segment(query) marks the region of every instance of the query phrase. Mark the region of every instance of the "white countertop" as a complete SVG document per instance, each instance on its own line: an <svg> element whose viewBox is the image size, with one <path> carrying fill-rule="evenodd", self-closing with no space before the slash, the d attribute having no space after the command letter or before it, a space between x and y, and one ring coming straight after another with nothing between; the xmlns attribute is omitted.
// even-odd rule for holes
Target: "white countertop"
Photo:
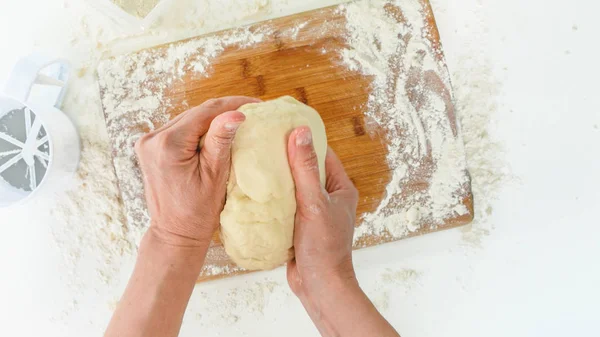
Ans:
<svg viewBox="0 0 600 337"><path fill-rule="evenodd" d="M598 32L600 24L595 15L600 6L588 0L567 1L465 0L448 2L432 0L454 86L464 93L487 82L485 87L497 91L488 102L497 103L492 122L493 135L503 144L507 166L513 177L493 203L489 234L482 235L480 244L463 240L464 229L451 230L360 251L354 255L361 284L403 336L598 336L598 304L600 300L600 117ZM0 336L79 336L100 335L111 313L108 304L123 283L110 290L86 284L85 274L80 277L87 296L73 304L58 265L61 253L52 242L53 219L48 210L52 205L32 205L0 212ZM317 336L316 331L299 303L287 289L283 269L197 286L182 331L181 336ZM37 0L6 1L0 3L0 35L4 44L0 57L0 83L4 82L14 62L34 49L80 59L90 47L77 45L67 34L80 19L94 21L98 13L88 9L82 19L70 17L74 7L86 7L81 1ZM256 294L259 287L267 295L263 305L234 308L240 313L218 316L224 305L220 298L238 300L240 293ZM315 1L272 0L274 10L251 20L282 15L325 5ZM389 272L405 273L404 282L382 285L380 276ZM122 271L124 283L128 270Z"/></svg>

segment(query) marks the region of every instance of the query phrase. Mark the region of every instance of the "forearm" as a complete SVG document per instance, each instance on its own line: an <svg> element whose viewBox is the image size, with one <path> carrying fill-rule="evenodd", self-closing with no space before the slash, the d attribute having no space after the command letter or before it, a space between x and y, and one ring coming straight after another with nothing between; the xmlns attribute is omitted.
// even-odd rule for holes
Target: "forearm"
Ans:
<svg viewBox="0 0 600 337"><path fill-rule="evenodd" d="M311 318L323 337L351 337L355 336L392 337L400 337L397 332L377 310L362 290L355 278L350 279L330 280L327 285L321 286L300 298Z"/></svg>
<svg viewBox="0 0 600 337"><path fill-rule="evenodd" d="M141 243L138 257L134 271L124 294L116 310L105 334L106 337L121 336L135 337L166 336L177 336L179 332L185 310L204 260L208 246L198 245L183 246L166 244L151 229L144 237Z"/></svg>

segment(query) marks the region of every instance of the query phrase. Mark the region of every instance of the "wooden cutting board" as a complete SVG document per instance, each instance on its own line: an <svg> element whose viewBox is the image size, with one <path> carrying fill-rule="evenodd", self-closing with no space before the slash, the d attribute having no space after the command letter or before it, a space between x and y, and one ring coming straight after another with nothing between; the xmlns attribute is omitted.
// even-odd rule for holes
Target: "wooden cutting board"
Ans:
<svg viewBox="0 0 600 337"><path fill-rule="evenodd" d="M267 100L286 95L290 95L315 108L321 115L326 126L329 144L339 156L360 194L357 216L359 224L363 214L374 211L385 196L386 187L391 179L392 173L386 160L388 140L384 130L366 124L364 112L371 89L372 79L341 64L340 51L348 47L345 38L346 16L334 6L256 24L250 27L250 31L273 31L264 40L247 47L229 46L215 57L207 68L207 73L187 72L164 88L162 96L168 98L167 110L171 119L186 110L211 98L230 95L247 95ZM461 198L467 210L466 214L449 216L441 225L424 224L413 232L407 233L406 237L418 235L467 224L473 219L473 203L468 175L464 176ZM203 271L202 280L243 273L234 266L225 253L216 233L207 260L208 268ZM114 128L117 118L109 112L105 111L109 134L113 142L115 158L122 156L124 146L132 146L122 142L123 136L136 134L149 129L144 123L130 123L126 127ZM425 31L413 33L423 34L430 41L431 51L439 62L445 64L438 33L428 0L408 0L422 3ZM431 83L432 89L438 91L445 101L450 122L456 128L451 89L446 73L446 79L439 78ZM423 165L423 172L417 172L414 180L403 183L408 194L427 189L427 165ZM365 237L355 244L356 248L371 246L395 240L388 232ZM131 59L148 52L158 58L167 54L174 45L170 44L133 54ZM386 4L386 9L400 22L404 19L401 6ZM124 197L126 209L129 213L131 199L143 203L143 196L138 194ZM117 173L123 186L132 183L121 179L123 168L117 167ZM210 35L219 38L227 36L231 31L224 31ZM160 127L166 120L152 120L155 128ZM110 93L101 85L103 100ZM106 76L99 67L99 76L101 80ZM298 26L303 27L293 34L288 33ZM198 39L194 38L187 41L177 42L175 46ZM152 87L152 76L147 87Z"/></svg>

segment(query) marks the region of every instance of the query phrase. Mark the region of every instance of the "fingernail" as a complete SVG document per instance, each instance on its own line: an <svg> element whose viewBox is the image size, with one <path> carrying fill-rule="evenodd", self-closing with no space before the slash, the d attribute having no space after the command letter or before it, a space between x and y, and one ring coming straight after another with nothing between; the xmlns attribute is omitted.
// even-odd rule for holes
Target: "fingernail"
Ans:
<svg viewBox="0 0 600 337"><path fill-rule="evenodd" d="M305 129L297 134L296 137L296 145L299 146L304 146L308 145L312 143L312 135L310 129Z"/></svg>
<svg viewBox="0 0 600 337"><path fill-rule="evenodd" d="M229 131L233 132L237 130L240 126L243 123L240 121L238 122L228 122L224 124L224 128Z"/></svg>

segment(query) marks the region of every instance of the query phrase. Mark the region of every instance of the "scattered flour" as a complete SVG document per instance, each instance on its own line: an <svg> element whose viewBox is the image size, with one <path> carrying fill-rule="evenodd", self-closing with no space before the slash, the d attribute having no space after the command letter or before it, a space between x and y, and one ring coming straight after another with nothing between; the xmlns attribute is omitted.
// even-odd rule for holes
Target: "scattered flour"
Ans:
<svg viewBox="0 0 600 337"><path fill-rule="evenodd" d="M133 261L137 250L129 229L126 225L121 198L111 162L110 146L104 141L99 141L98 136L91 130L83 130L81 142L82 149L80 165L74 180L74 187L58 200L51 213L52 217L60 219L51 230L54 240L64 259L60 274L63 283L67 285L73 295L71 303L61 315L67 315L78 310L80 298L90 291L90 281L97 288L99 284L111 287L115 286L114 281L124 264Z"/></svg>
<svg viewBox="0 0 600 337"><path fill-rule="evenodd" d="M384 313L389 310L390 302L390 298L405 295L415 287L420 286L419 279L421 275L418 271L411 269L394 270L387 268L374 277L376 280L374 285L370 287L367 294L373 303L380 312Z"/></svg>
<svg viewBox="0 0 600 337"><path fill-rule="evenodd" d="M266 308L282 307L287 299L292 298L292 294L287 285L268 279L244 284L233 288L222 288L214 290L204 290L203 286L198 286L199 298L203 307L213 308L209 311L202 311L202 313L196 313L193 318L200 321L201 326L210 327L229 325L235 324L244 319L260 318L264 316ZM197 312L192 306L187 312Z"/></svg>
<svg viewBox="0 0 600 337"><path fill-rule="evenodd" d="M475 218L472 223L462 228L464 241L469 244L479 246L483 237L489 234L494 225L488 221L493 211L492 204L502 187L514 180L506 164L504 149L491 132L492 118L498 109L495 99L499 89L499 84L494 80L490 67L484 64L479 66L479 72L467 72L461 67L452 74L454 83L458 115L462 128L462 134L467 155L467 163L470 176L475 205ZM462 60L471 64L473 60L467 56Z"/></svg>
<svg viewBox="0 0 600 337"><path fill-rule="evenodd" d="M107 144L95 142L85 137L82 141L82 161L76 176L76 188L68 192L66 196L53 211L53 215L61 217L69 224L81 226L81 231L74 228L54 228L54 234L57 243L70 253L64 256L72 260L75 265L83 249L98 249L99 260L105 264L111 264L112 260L124 254L136 250L127 239L127 229L122 211L122 205L119 192L115 185L106 184L106 180L114 180L114 174L110 162L110 152ZM102 275L106 271L98 270L105 282L109 282L108 275ZM92 207L89 205L99 199L105 201Z"/></svg>

